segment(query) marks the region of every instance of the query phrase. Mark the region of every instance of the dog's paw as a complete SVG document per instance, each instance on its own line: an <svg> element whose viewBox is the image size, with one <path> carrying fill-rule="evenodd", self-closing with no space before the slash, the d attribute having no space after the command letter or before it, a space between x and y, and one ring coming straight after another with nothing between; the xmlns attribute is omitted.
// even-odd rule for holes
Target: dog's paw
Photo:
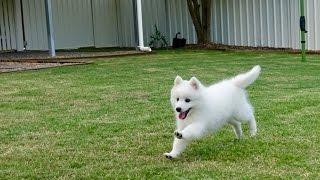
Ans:
<svg viewBox="0 0 320 180"><path fill-rule="evenodd" d="M164 155L167 159L172 160L174 157L169 153L164 153Z"/></svg>
<svg viewBox="0 0 320 180"><path fill-rule="evenodd" d="M250 137L253 137L257 135L257 130L255 129L251 130L250 131Z"/></svg>
<svg viewBox="0 0 320 180"><path fill-rule="evenodd" d="M181 139L183 138L182 133L177 131L175 131L174 134L176 138Z"/></svg>

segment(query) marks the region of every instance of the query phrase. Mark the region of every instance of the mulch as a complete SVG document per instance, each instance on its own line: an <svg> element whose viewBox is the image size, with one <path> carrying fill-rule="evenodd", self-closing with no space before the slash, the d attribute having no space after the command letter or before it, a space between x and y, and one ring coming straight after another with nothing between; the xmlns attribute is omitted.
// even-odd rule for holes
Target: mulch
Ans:
<svg viewBox="0 0 320 180"><path fill-rule="evenodd" d="M0 52L0 72L8 72L25 70L46 68L73 65L85 64L92 63L92 59L96 58L121 56L146 54L146 52L142 52L133 50L119 50L109 51L111 50L104 51L104 49L98 49L96 50L83 52L79 51L63 51L57 52L57 55L53 58L49 56L48 52L42 51L35 51L13 52ZM197 49L218 50L225 51L230 50L253 51L273 51L295 53L300 53L300 50L295 50L288 48L281 48L259 47L237 46L226 45L211 43L206 44L202 45L191 44L186 46L186 49ZM320 54L320 51L307 51L308 54Z"/></svg>
<svg viewBox="0 0 320 180"><path fill-rule="evenodd" d="M119 56L136 55L145 54L145 52L142 52L131 50L122 51L95 52L76 52L72 51L62 52L57 52L56 56L53 58L49 56L48 52L40 51L11 52L4 52L0 53L0 72L8 72L25 70L40 69L54 67L66 66L84 64L92 63L92 58L113 57Z"/></svg>
<svg viewBox="0 0 320 180"><path fill-rule="evenodd" d="M286 52L290 53L297 54L301 53L301 50L289 48L284 48L266 47L261 47L243 46L228 45L212 43L208 43L206 44L198 45L196 44L192 44L186 45L186 48L189 49L199 49L214 50L218 50L225 51L232 50L251 51L270 52L270 51L275 52ZM320 52L319 50L313 51L315 50L307 50L306 53L309 54L320 54Z"/></svg>
<svg viewBox="0 0 320 180"><path fill-rule="evenodd" d="M71 65L84 64L82 63L37 63L19 62L0 62L0 73L18 71L28 70L41 69L55 67L57 67Z"/></svg>

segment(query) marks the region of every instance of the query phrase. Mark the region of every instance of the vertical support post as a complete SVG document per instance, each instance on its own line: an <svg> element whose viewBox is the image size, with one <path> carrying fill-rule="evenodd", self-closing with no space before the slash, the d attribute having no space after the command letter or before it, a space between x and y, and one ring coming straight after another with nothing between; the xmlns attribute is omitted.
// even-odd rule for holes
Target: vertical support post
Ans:
<svg viewBox="0 0 320 180"><path fill-rule="evenodd" d="M139 46L139 45L138 35L139 37L138 33L137 20L137 5L136 0L132 0L133 10L133 18L134 24L133 22L134 26L134 31L135 39L134 37L135 42L136 50L139 50L137 46Z"/></svg>
<svg viewBox="0 0 320 180"><path fill-rule="evenodd" d="M51 58L56 56L55 48L54 35L53 23L52 16L52 4L51 0L45 0L46 19L47 29L48 45Z"/></svg>
<svg viewBox="0 0 320 180"><path fill-rule="evenodd" d="M166 33L169 38L169 44L171 44L170 42L172 38L171 39L170 24L170 17L169 13L168 0L165 0L165 10L166 24Z"/></svg>
<svg viewBox="0 0 320 180"><path fill-rule="evenodd" d="M92 26L92 31L93 45L95 47L97 47L96 39L95 35L96 37L95 26L95 22L96 24L95 19L94 12L95 14L94 9L93 5L94 7L94 5L92 0L90 2L91 10L90 8L91 12L91 16Z"/></svg>
<svg viewBox="0 0 320 180"><path fill-rule="evenodd" d="M23 29L22 24L23 23L21 11L21 1L19 0L14 0L14 6L15 18L16 36L16 50L19 51L23 51L24 49Z"/></svg>
<svg viewBox="0 0 320 180"><path fill-rule="evenodd" d="M137 0L136 3L137 1L136 7L137 5L137 13L138 29L139 43L139 47L144 47L143 36L143 32L142 17L142 7L141 7L142 5L141 0Z"/></svg>
<svg viewBox="0 0 320 180"><path fill-rule="evenodd" d="M305 23L304 8L304 0L300 0L300 23L301 39L301 51L302 57L301 61L304 62L306 61L305 42L306 44L305 37L305 33L307 32L305 27Z"/></svg>
<svg viewBox="0 0 320 180"><path fill-rule="evenodd" d="M139 44L138 49L141 51L150 52L152 51L150 47L144 47L143 33L142 16L142 5L141 0L136 0L137 19L138 28Z"/></svg>

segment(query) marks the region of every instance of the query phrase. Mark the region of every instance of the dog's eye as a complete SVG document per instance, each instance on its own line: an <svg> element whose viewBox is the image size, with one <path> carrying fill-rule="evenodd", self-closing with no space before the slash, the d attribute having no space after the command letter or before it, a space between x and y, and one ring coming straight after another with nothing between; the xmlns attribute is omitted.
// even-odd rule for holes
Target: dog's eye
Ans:
<svg viewBox="0 0 320 180"><path fill-rule="evenodd" d="M187 102L187 103L191 101L188 97L187 99L186 97L185 102Z"/></svg>
<svg viewBox="0 0 320 180"><path fill-rule="evenodd" d="M179 98L177 98L177 101L179 101Z"/></svg>

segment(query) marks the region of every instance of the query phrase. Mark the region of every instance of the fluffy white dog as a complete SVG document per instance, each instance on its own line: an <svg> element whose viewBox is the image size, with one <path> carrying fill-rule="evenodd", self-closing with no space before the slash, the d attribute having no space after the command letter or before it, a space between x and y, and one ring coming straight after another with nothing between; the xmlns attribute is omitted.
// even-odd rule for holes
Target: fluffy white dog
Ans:
<svg viewBox="0 0 320 180"><path fill-rule="evenodd" d="M170 101L175 112L177 129L174 133L174 139L172 152L163 154L169 159L175 158L181 154L191 140L197 139L205 135L210 132L214 132L221 128L224 124L231 124L238 139L242 136L241 122L248 122L249 124L250 135L253 136L257 133L256 121L254 115L253 109L248 100L245 89L248 86L256 80L260 73L261 69L259 65L256 65L253 69L246 73L235 76L237 77L222 81L206 88L197 78L193 77L188 81L183 79L178 75L174 81L174 85L171 91L171 97Z"/></svg>

